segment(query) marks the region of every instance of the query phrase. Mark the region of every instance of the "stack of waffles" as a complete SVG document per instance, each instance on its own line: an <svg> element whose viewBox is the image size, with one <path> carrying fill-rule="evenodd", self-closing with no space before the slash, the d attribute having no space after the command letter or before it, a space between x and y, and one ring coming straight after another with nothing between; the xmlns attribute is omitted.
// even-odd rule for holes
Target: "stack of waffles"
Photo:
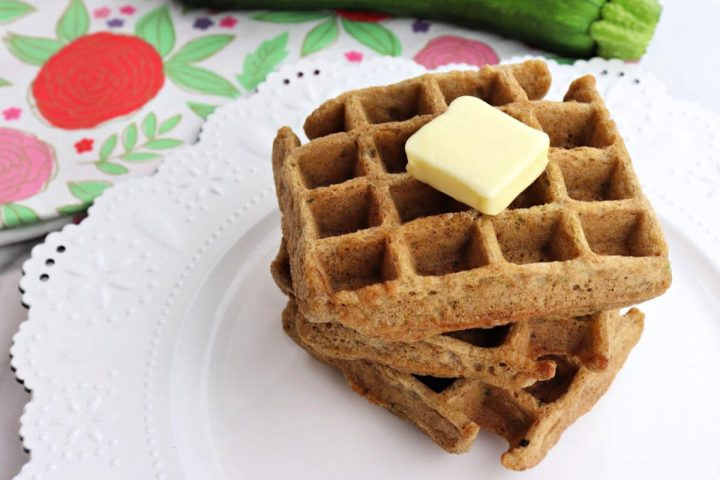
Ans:
<svg viewBox="0 0 720 480"><path fill-rule="evenodd" d="M662 294L672 281L666 245L651 206L641 190L625 146L589 75L573 81L562 103L542 100L552 82L544 62L528 61L520 64L486 67L480 70L427 75L397 84L348 92L321 105L307 118L304 129L310 141L303 145L288 127L280 130L274 142L273 166L284 239L272 268L273 278L290 299L281 319L286 333L314 357L339 369L356 392L415 424L447 452L467 452L480 428L502 435L510 444L500 461L509 469L524 470L539 463L569 425L590 409L605 392L641 335L644 314L633 308L622 315L618 310ZM550 137L549 163L544 173L498 216L485 216L406 174L405 142L416 130L446 110L452 100L463 95L476 96Z"/></svg>

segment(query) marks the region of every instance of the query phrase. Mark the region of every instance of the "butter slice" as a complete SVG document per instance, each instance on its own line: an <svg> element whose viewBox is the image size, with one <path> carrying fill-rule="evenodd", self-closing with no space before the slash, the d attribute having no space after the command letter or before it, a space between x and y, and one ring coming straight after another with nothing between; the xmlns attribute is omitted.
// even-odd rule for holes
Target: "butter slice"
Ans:
<svg viewBox="0 0 720 480"><path fill-rule="evenodd" d="M549 138L547 134L526 125L476 97L465 96L455 99L450 105L448 110L421 128L407 140L405 148L408 159L407 171L410 175L459 201L468 205L485 214L496 215L503 210L544 171L548 162Z"/></svg>

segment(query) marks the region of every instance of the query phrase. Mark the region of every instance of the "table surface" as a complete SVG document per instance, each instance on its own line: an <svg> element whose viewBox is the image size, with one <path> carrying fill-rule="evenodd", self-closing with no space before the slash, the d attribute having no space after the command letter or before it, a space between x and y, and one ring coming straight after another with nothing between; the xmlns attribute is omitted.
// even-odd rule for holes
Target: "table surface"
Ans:
<svg viewBox="0 0 720 480"><path fill-rule="evenodd" d="M720 75L720 56L712 51L717 41L716 27L720 22L720 3L710 0L665 0L663 14L655 37L646 56L640 62L644 69L657 75L666 84L672 96L701 103L720 113L720 89L712 88L706 79L713 79ZM19 417L30 396L16 380L9 366L9 355L2 355L0 359L0 451L0 480L12 478L28 459L19 440ZM22 261L28 257L32 242L23 245L0 248L0 351L9 351L13 335L26 315L17 285L20 278Z"/></svg>

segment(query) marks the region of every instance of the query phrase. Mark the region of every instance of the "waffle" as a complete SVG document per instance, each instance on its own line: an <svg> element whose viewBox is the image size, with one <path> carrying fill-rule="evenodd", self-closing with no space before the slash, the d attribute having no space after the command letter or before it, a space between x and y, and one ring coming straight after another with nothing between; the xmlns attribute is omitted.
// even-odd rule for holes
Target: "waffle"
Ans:
<svg viewBox="0 0 720 480"><path fill-rule="evenodd" d="M555 357L559 368L553 379L538 383L526 389L508 390L488 385L480 379L447 379L409 375L367 360L348 361L322 355L304 342L298 334L296 321L301 315L292 299L283 313L283 327L291 338L317 358L340 369L352 388L369 400L414 423L444 449L454 454L468 451L480 428L502 435L508 442L509 448L501 457L502 464L509 469L524 470L537 465L557 442L565 429L592 407L605 392L639 338L643 327L643 314L633 308L622 317L618 315L612 318L612 332L610 340L611 360L608 368L600 372L593 372L564 357Z"/></svg>
<svg viewBox="0 0 720 480"><path fill-rule="evenodd" d="M671 280L667 247L652 208L642 192L622 140L595 88L594 78L588 75L572 82L563 102L539 101L549 87L550 77L544 62L530 61L515 65L486 67L478 71L427 75L389 86L352 91L324 104L308 117L304 128L311 141L303 146L289 128L281 128L274 142L273 167L299 307L308 320L315 322L338 322L364 334L389 340L413 341L454 330L489 327L531 318L577 316L631 305L655 297L667 289ZM442 112L455 97L468 94L478 96L518 119L549 134L551 144L549 163L544 173L498 216L485 216L407 175L404 143L416 130Z"/></svg>
<svg viewBox="0 0 720 480"><path fill-rule="evenodd" d="M338 323L313 323L300 316L296 320L297 331L303 342L322 355L348 360L370 360L403 372L439 377L475 377L491 385L515 389L529 386L537 381L551 379L555 373L555 363L550 360L537 360L548 355L562 355L591 370L603 370L608 364L609 334L613 319L618 311L598 313L585 317L556 320L550 319L536 319L485 329L473 329L447 333L412 343L389 341L365 336ZM288 255L283 240L276 259L272 262L271 271L276 283L284 293L292 298L293 294Z"/></svg>
<svg viewBox="0 0 720 480"><path fill-rule="evenodd" d="M294 293L292 283L292 278L290 268L290 263L286 240L283 237L278 252L275 258L271 263L270 271L275 283L284 294L290 297L294 297Z"/></svg>

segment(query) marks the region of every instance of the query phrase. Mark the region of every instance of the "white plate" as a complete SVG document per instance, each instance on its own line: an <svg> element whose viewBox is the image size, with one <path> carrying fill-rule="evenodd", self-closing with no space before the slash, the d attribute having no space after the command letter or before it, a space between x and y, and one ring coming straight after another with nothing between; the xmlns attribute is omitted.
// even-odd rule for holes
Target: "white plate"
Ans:
<svg viewBox="0 0 720 480"><path fill-rule="evenodd" d="M297 128L308 111L324 99L348 88L395 81L420 73L422 68L404 60L380 59L358 67L306 60L273 75L257 96L227 105L209 120L198 146L180 151L163 164L157 176L120 185L104 193L81 226L69 226L34 249L21 285L31 314L14 339L13 364L33 395L22 421L21 433L32 458L18 478L93 478L116 479L187 478L509 478L518 476L498 464L505 441L483 433L471 452L460 457L446 454L412 426L368 403L348 389L337 372L315 362L283 336L279 315L286 301L272 283L267 267L278 246L280 234L269 166L269 147L276 128L283 122ZM610 391L591 412L572 426L529 478L716 478L720 471L714 427L720 424L720 374L720 324L715 317L720 305L715 293L720 289L717 180L706 182L714 166L720 119L696 107L670 99L656 80L620 63L596 60L571 67L551 65L560 91L579 74L593 71L628 142L640 177L655 204L671 247L675 283L666 295L641 307L647 312L646 332Z"/></svg>

